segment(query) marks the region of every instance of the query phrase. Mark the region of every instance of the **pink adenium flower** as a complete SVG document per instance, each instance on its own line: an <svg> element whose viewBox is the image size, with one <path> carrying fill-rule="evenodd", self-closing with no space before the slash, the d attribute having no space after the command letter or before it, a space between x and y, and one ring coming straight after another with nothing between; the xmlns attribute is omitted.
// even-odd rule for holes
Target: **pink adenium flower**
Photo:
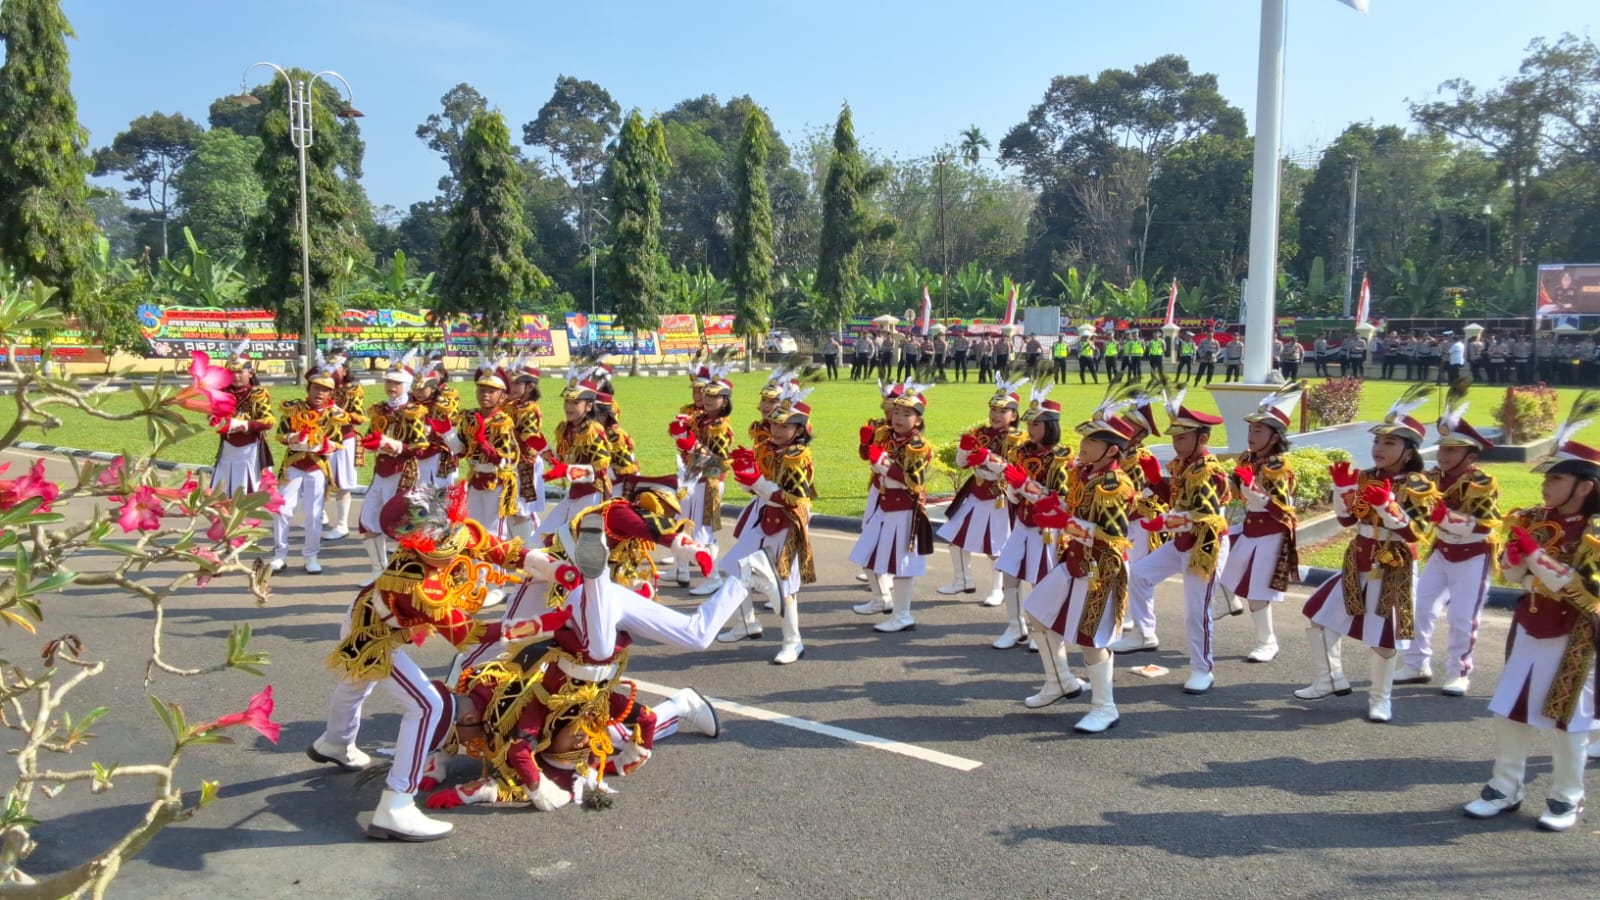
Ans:
<svg viewBox="0 0 1600 900"><path fill-rule="evenodd" d="M190 411L217 417L231 416L236 409L237 399L228 388L232 385L233 375L226 367L212 365L207 353L196 351L191 353L190 384L168 402Z"/></svg>
<svg viewBox="0 0 1600 900"><path fill-rule="evenodd" d="M214 552L205 548L198 548L192 551L194 555L212 564L210 567L202 565L196 577L196 586L202 588L207 587L216 569L221 566L221 558Z"/></svg>
<svg viewBox="0 0 1600 900"><path fill-rule="evenodd" d="M262 507L267 513L277 514L283 505L284 499L278 490L276 477L271 470L264 470L260 479L260 491L269 493L269 501Z"/></svg>
<svg viewBox="0 0 1600 900"><path fill-rule="evenodd" d="M269 721L274 708L272 689L269 684L263 691L251 697L244 712L222 716L212 724L201 726L196 729L197 733L203 733L215 729L243 725L252 728L272 742L276 744L280 736L281 724Z"/></svg>
<svg viewBox="0 0 1600 900"><path fill-rule="evenodd" d="M98 475L97 484L101 487L115 487L120 486L126 474L126 459L120 455L113 460L109 466Z"/></svg>
<svg viewBox="0 0 1600 900"><path fill-rule="evenodd" d="M52 502L60 495L60 487L45 476L44 460L37 460L26 475L14 480L0 480L0 510L10 509L23 502L37 497L43 500L37 512L51 512Z"/></svg>
<svg viewBox="0 0 1600 900"><path fill-rule="evenodd" d="M124 501L118 521L124 532L129 533L136 531L151 531L159 529L164 503L151 487L143 486Z"/></svg>

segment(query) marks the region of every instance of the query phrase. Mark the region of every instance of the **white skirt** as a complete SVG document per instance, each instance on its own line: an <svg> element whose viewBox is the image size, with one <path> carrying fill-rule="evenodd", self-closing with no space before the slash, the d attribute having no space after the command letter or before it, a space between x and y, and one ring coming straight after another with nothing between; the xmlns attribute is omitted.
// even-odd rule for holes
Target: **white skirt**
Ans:
<svg viewBox="0 0 1600 900"><path fill-rule="evenodd" d="M339 443L329 457L329 462L334 488L339 491L347 491L359 485L358 472L355 462L356 438L350 437Z"/></svg>
<svg viewBox="0 0 1600 900"><path fill-rule="evenodd" d="M213 491L229 496L239 493L251 493L259 490L261 478L260 451L258 444L253 442L243 447L225 443L221 445L211 481Z"/></svg>
<svg viewBox="0 0 1600 900"><path fill-rule="evenodd" d="M1558 669L1568 641L1566 636L1544 639L1532 638L1518 625L1514 625L1511 649L1488 709L1494 714L1541 729L1560 729L1560 724L1543 713L1543 705ZM1595 726L1595 686L1593 663L1585 676L1573 717L1564 730L1575 733L1589 730Z"/></svg>
<svg viewBox="0 0 1600 900"><path fill-rule="evenodd" d="M850 555L850 561L870 571L902 578L917 577L925 573L926 558L914 552L912 537L913 510L887 512L878 507L864 523L862 532Z"/></svg>
<svg viewBox="0 0 1600 900"><path fill-rule="evenodd" d="M1277 533L1254 538L1239 534L1230 547L1221 578L1222 584L1237 596L1254 601L1281 602L1284 598L1283 592L1272 588L1271 583L1280 551L1286 534Z"/></svg>
<svg viewBox="0 0 1600 900"><path fill-rule="evenodd" d="M1025 612L1042 626L1083 647L1105 648L1118 639L1121 623L1115 615L1115 606L1109 597L1091 636L1087 640L1079 633L1085 608L1090 577L1074 578L1064 564L1056 566L1030 590L1022 605Z"/></svg>
<svg viewBox="0 0 1600 900"><path fill-rule="evenodd" d="M704 524L708 496L706 482L698 481L684 500L680 520L689 521L694 528L692 539L716 552L716 533Z"/></svg>
<svg viewBox="0 0 1600 900"><path fill-rule="evenodd" d="M359 527L362 535L377 535L382 534L381 514L384 507L398 492L401 473L385 476L375 476L362 499L361 511L359 517Z"/></svg>
<svg viewBox="0 0 1600 900"><path fill-rule="evenodd" d="M1037 584L1056 566L1058 561L1055 541L1046 542L1039 528L1019 524L1012 529L995 565L998 570L1030 584Z"/></svg>
<svg viewBox="0 0 1600 900"><path fill-rule="evenodd" d="M957 547L973 553L980 553L993 557L998 555L1007 542L1012 530L1010 510L1005 500L981 500L968 496L953 516L938 530L937 535Z"/></svg>
<svg viewBox="0 0 1600 900"><path fill-rule="evenodd" d="M1358 617L1350 615L1345 608L1341 577L1335 576L1319 587L1306 602L1303 612L1315 624L1335 633L1354 639L1370 647L1403 650L1409 648L1411 641L1396 638L1396 618L1376 614L1382 588L1382 580L1367 580L1363 574L1362 582L1365 593L1365 613ZM1415 581L1415 566L1412 562L1410 569L1413 596Z"/></svg>

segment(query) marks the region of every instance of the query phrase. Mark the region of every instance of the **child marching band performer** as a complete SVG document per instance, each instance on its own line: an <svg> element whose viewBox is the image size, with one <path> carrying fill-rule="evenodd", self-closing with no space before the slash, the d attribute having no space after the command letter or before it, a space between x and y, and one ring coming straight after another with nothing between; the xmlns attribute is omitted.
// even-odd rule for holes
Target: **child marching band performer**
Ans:
<svg viewBox="0 0 1600 900"><path fill-rule="evenodd" d="M602 426L610 453L609 479L612 485L612 497L620 497L624 495L627 483L640 473L640 468L638 464L634 440L620 423L620 405L611 392L598 392L596 396L596 421Z"/></svg>
<svg viewBox="0 0 1600 900"><path fill-rule="evenodd" d="M259 491L262 473L271 469L274 459L265 437L276 425L269 392L258 381L248 354L249 342L247 337L233 349L225 365L234 377L229 389L236 401L235 414L226 418L217 417L211 423L219 435L219 448L213 468L212 490L227 495Z"/></svg>
<svg viewBox="0 0 1600 900"><path fill-rule="evenodd" d="M609 495L608 474L612 452L603 427L596 419L597 390L586 374L570 366L562 395L564 419L556 427L556 442L550 465L544 476L547 481L567 479L568 485L566 497L547 511L536 532L549 541L579 513ZM548 443L541 436L533 441L538 452L552 457Z"/></svg>
<svg viewBox="0 0 1600 900"><path fill-rule="evenodd" d="M1182 690L1193 695L1207 692L1214 682L1210 603L1219 571L1226 565L1228 550L1223 506L1230 497L1226 471L1208 449L1211 428L1223 422L1220 417L1191 410L1182 404L1186 391L1180 389L1165 398L1175 456L1163 474L1160 464L1152 458L1140 460L1147 488L1169 508L1163 518L1141 520L1140 529L1168 531L1172 539L1129 567L1129 606L1137 630L1112 646L1118 652L1136 652L1156 645L1154 594L1156 586L1177 573L1183 577L1190 670Z"/></svg>
<svg viewBox="0 0 1600 900"><path fill-rule="evenodd" d="M1289 415L1280 409L1304 390L1304 383L1298 382L1277 389L1260 403L1256 412L1244 417L1248 427L1246 451L1239 456L1231 476L1232 487L1244 501L1245 518L1230 536L1231 543L1222 573L1223 587L1237 597L1247 599L1256 634L1256 644L1245 658L1248 663L1270 663L1280 651L1273 624L1273 605L1283 601L1288 582L1298 576L1297 516L1293 503L1295 475L1285 456L1289 449Z"/></svg>
<svg viewBox="0 0 1600 900"><path fill-rule="evenodd" d="M729 418L732 413L732 383L726 379L732 365L720 364L710 367L707 380L700 385L699 412L693 416L679 415L669 426L669 432L674 438L682 463L698 473L684 505L684 517L694 525L694 540L716 552L718 532L721 526L722 485L727 460L733 449L733 433ZM719 589L723 579L720 572L715 571L690 590L692 596L709 596ZM678 562L679 582L684 582L685 561L680 558Z"/></svg>
<svg viewBox="0 0 1600 900"><path fill-rule="evenodd" d="M331 488L330 457L342 432L346 417L344 410L332 402L336 385L332 371L314 367L307 375L307 395L305 399L288 401L283 404L277 437L287 448L279 474L283 503L274 519L274 548L270 568L278 572L285 566L288 551L290 523L296 512L303 509L305 534L303 553L306 573L315 574L322 572L319 556L323 530L322 520L326 496Z"/></svg>
<svg viewBox="0 0 1600 900"><path fill-rule="evenodd" d="M771 423L768 418L778 407L785 393L818 380L823 368L814 365L793 369L789 368L790 358L786 357L784 364L776 367L758 395L758 416L749 426L747 432L751 442L748 452L753 456L756 470L760 476L775 482L778 470L771 444ZM752 590L768 596L767 609L777 612L781 595L777 576L766 554L750 552L740 555L738 575ZM736 521L732 532L736 545L748 529L755 528L762 503L747 504ZM721 642L759 638L762 632L759 622L752 622L753 616L743 620L743 629L737 638L730 636L740 628L730 629L728 635L718 636Z"/></svg>
<svg viewBox="0 0 1600 900"><path fill-rule="evenodd" d="M335 507L331 520L333 527L325 536L327 540L340 540L347 536L353 489L359 484L359 471L364 462L364 454L358 443L359 427L366 424L364 388L353 376L350 370L348 350L343 344L335 344L327 362L333 373L336 386L332 401L345 412L345 420L329 460Z"/></svg>
<svg viewBox="0 0 1600 900"><path fill-rule="evenodd" d="M376 454L373 477L364 497L358 526L368 553L374 579L383 571L392 550L381 523L381 511L392 498L410 493L418 482L419 453L427 449L432 432L426 422L427 406L410 398L416 373L411 368L412 353L408 352L393 362L384 376L385 399L369 406L366 412L370 432L362 442L363 448Z"/></svg>
<svg viewBox="0 0 1600 900"><path fill-rule="evenodd" d="M996 376L996 393L989 399L987 422L968 431L958 440L957 467L971 469L972 473L959 489L947 508L947 520L937 535L949 542L954 571L952 583L937 588L942 596L977 592L970 561L973 553L985 554L994 565L1010 534L1012 514L1006 499L1003 481L989 461L991 452L1002 461L1008 459L1025 438L1018 432L1020 401L1018 392L1028 379L1007 381L1003 372ZM983 606L999 606L1003 600L1004 573L994 566L991 588L982 601ZM1008 621L1016 621L1021 610L1008 608Z"/></svg>
<svg viewBox="0 0 1600 900"><path fill-rule="evenodd" d="M1583 809L1585 746L1596 724L1596 635L1600 614L1600 451L1571 438L1600 411L1600 395L1585 390L1575 400L1567 423L1556 433L1554 454L1533 469L1544 474L1541 506L1517 510L1506 517L1507 532L1502 577L1524 590L1515 608L1504 668L1490 704L1497 753L1491 777L1478 798L1465 806L1465 816L1481 820L1518 810L1524 798L1526 760L1540 731L1553 737L1551 782L1538 828L1562 832L1574 826Z"/></svg>
<svg viewBox="0 0 1600 900"><path fill-rule="evenodd" d="M932 386L907 381L889 403L888 424L877 429L866 452L878 493L876 506L863 524L861 534L849 558L876 576L867 583L874 589L875 599L853 608L859 614L875 614L887 604L893 612L890 619L873 627L883 633L914 630L916 624L911 614L915 579L925 573L926 558L932 551L932 529L926 514L926 474L934 449L923 436L926 390Z"/></svg>
<svg viewBox="0 0 1600 900"><path fill-rule="evenodd" d="M888 417L893 401L904 389L903 384L886 384L879 379L881 417L870 418L860 429L858 453L862 461L869 462L870 449L875 441L878 429L888 426ZM869 585L875 596L884 598L880 609L876 608L873 601L857 605L856 612L867 615L889 612L890 583L885 579L881 585ZM879 493L876 475L870 475L862 521L869 519L877 507ZM869 582L880 578L863 567L856 575L856 581ZM863 607L873 607L864 611Z"/></svg>
<svg viewBox="0 0 1600 900"><path fill-rule="evenodd" d="M1159 380L1146 387L1135 390L1128 396L1133 405L1121 419L1135 429L1118 467L1134 486L1136 497L1130 516L1130 543L1128 559L1130 567L1164 544L1170 538L1164 528L1143 528L1143 523L1160 521L1168 509L1146 482L1145 471L1156 459L1144 443L1148 438L1161 436L1153 408L1154 398L1165 390ZM1154 468L1159 471L1159 463Z"/></svg>
<svg viewBox="0 0 1600 900"><path fill-rule="evenodd" d="M1046 676L1043 689L1023 701L1028 708L1040 708L1081 694L1081 681L1068 669L1067 643L1077 644L1086 661L1091 691L1091 710L1074 725L1075 732L1090 734L1104 732L1120 721L1113 694L1113 653L1111 649L1127 606L1128 513L1135 495L1131 482L1118 466L1136 428L1115 415L1124 405L1109 396L1088 420L1076 428L1081 441L1074 463L1067 468L1064 495L1050 494L1034 506L1035 521L1060 537L1059 563L1031 590L1023 607L1043 640L1040 654Z"/></svg>
<svg viewBox="0 0 1600 900"><path fill-rule="evenodd" d="M426 406L430 435L429 446L418 455L418 483L432 487L447 487L456 482L459 465L458 459L445 442L444 437L460 410L460 397L456 389L447 382L448 373L440 354L437 360L431 359L419 374L412 390L413 401Z"/></svg>
<svg viewBox="0 0 1600 900"><path fill-rule="evenodd" d="M540 383L542 372L524 357L519 357L506 370L508 381L505 407L513 421L515 438L519 448L519 457L515 470L517 493L514 512L508 517L508 533L532 546L539 518L543 511L544 461L534 446L543 441Z"/></svg>
<svg viewBox="0 0 1600 900"><path fill-rule="evenodd" d="M1022 584L1037 585L1058 563L1058 548L1054 535L1047 535L1035 518L1035 505L1064 487L1072 457L1071 448L1061 445L1060 405L1046 398L1052 386L1030 388L1030 405L1022 417L1026 439L1015 444L999 473L1012 511L1013 525L996 563L996 570L1002 573L1003 595L1007 618L1006 627L991 646L997 649L1010 649L1026 642L1032 650L1034 643L1022 615ZM992 452L987 465L992 473L1000 457Z"/></svg>
<svg viewBox="0 0 1600 900"><path fill-rule="evenodd" d="M1430 554L1417 581L1415 636L1394 676L1395 684L1426 683L1431 680L1432 633L1436 623L1447 610L1448 632L1445 680L1440 693L1449 696L1464 696L1470 685L1474 649L1481 613L1495 569L1501 541L1497 482L1493 475L1476 466L1480 453L1494 445L1464 420L1468 381L1463 378L1450 388L1438 427L1437 467L1427 473L1442 495L1432 512L1434 538Z"/></svg>
<svg viewBox="0 0 1600 900"><path fill-rule="evenodd" d="M1368 706L1368 721L1381 723L1392 720L1391 693L1398 652L1405 650L1414 636L1415 545L1424 534L1439 493L1424 474L1420 451L1425 428L1409 414L1433 392L1431 383L1410 386L1392 406L1384 421L1370 430L1376 435L1372 449L1373 467L1359 471L1343 460L1332 465L1335 512L1341 525L1358 529L1345 551L1343 573L1320 586L1304 605L1316 677L1308 687L1294 691L1296 697L1307 700L1352 693L1342 667L1341 637L1350 637L1373 650Z"/></svg>
<svg viewBox="0 0 1600 900"><path fill-rule="evenodd" d="M811 500L815 497L813 465L809 445L812 437L809 425L811 409L803 400L812 392L790 382L767 417L767 464L762 466L754 450L738 449L730 457L736 482L755 496L750 524L719 564L728 575L736 575L744 560L753 556L765 557L779 576L777 590L781 611L783 642L772 663L782 665L793 663L805 654L798 623L797 597L800 586L815 582L814 562L808 530ZM761 635L761 629L748 594L741 603L741 619L717 640L731 642Z"/></svg>

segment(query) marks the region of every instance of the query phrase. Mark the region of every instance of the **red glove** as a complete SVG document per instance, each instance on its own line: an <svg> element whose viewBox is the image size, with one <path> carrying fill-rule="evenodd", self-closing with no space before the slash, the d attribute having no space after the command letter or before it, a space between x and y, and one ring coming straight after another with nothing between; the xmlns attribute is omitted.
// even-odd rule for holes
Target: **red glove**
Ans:
<svg viewBox="0 0 1600 900"><path fill-rule="evenodd" d="M1139 466L1145 477L1146 483L1151 485L1158 484L1163 478L1162 465L1152 456L1141 456L1138 461Z"/></svg>
<svg viewBox="0 0 1600 900"><path fill-rule="evenodd" d="M1143 518L1139 520L1140 527L1151 533L1157 533L1163 530L1165 526L1164 518L1159 516L1151 518Z"/></svg>
<svg viewBox="0 0 1600 900"><path fill-rule="evenodd" d="M430 418L427 420L431 430L438 435L443 435L451 431L451 424L448 419L440 418Z"/></svg>
<svg viewBox="0 0 1600 900"><path fill-rule="evenodd" d="M1252 467L1241 465L1234 468L1233 473L1240 483L1247 487L1253 487L1255 475Z"/></svg>
<svg viewBox="0 0 1600 900"><path fill-rule="evenodd" d="M1448 509L1446 505L1443 501L1437 501L1430 514L1431 521L1437 525L1444 521L1448 513Z"/></svg>
<svg viewBox="0 0 1600 900"><path fill-rule="evenodd" d="M873 465L877 464L887 452L885 448L875 445L869 448L868 453L869 462Z"/></svg>
<svg viewBox="0 0 1600 900"><path fill-rule="evenodd" d="M969 433L963 435L960 439L958 445L961 450L969 452L980 449L978 443L977 438L973 435Z"/></svg>
<svg viewBox="0 0 1600 900"><path fill-rule="evenodd" d="M754 468L747 469L735 469L733 474L736 481L741 485L748 488L761 478L758 470Z"/></svg>
<svg viewBox="0 0 1600 900"><path fill-rule="evenodd" d="M736 470L756 469L756 457L751 449L743 447L737 447L729 456L730 465Z"/></svg>
<svg viewBox="0 0 1600 900"><path fill-rule="evenodd" d="M1367 503L1376 508L1386 507L1394 498L1388 481L1376 481L1370 483L1362 489L1361 496Z"/></svg>
<svg viewBox="0 0 1600 900"><path fill-rule="evenodd" d="M695 560L700 570L702 578L709 577L712 572L714 563L714 558L708 550L702 549L696 552L695 556Z"/></svg>
<svg viewBox="0 0 1600 900"><path fill-rule="evenodd" d="M688 417L680 414L669 424L668 428L669 434L675 437L680 437L690 432L690 422Z"/></svg>
<svg viewBox="0 0 1600 900"><path fill-rule="evenodd" d="M1064 528L1073 518L1061 507L1059 495L1052 493L1033 505L1034 519L1039 528L1057 529Z"/></svg>
<svg viewBox="0 0 1600 900"><path fill-rule="evenodd" d="M1025 484L1028 479L1026 472L1019 467L1013 464L1007 464L1003 473L1004 480L1014 489L1019 489Z"/></svg>
<svg viewBox="0 0 1600 900"><path fill-rule="evenodd" d="M1339 461L1331 466L1330 470L1334 483L1338 487L1350 487L1356 485L1358 481L1358 472L1354 470L1348 461Z"/></svg>
<svg viewBox="0 0 1600 900"><path fill-rule="evenodd" d="M548 441L541 433L534 433L524 440L524 445L536 453L541 454L547 451L549 447Z"/></svg>
<svg viewBox="0 0 1600 900"><path fill-rule="evenodd" d="M1519 526L1512 526L1511 531L1511 543L1507 546L1515 546L1523 557L1529 556L1541 549L1539 544L1529 531Z"/></svg>
<svg viewBox="0 0 1600 900"><path fill-rule="evenodd" d="M360 446L365 449L371 451L376 451L381 444L384 436L381 432L374 431L365 436L360 442Z"/></svg>
<svg viewBox="0 0 1600 900"><path fill-rule="evenodd" d="M874 441L876 433L876 427L870 423L861 427L859 435L861 445L869 445Z"/></svg>
<svg viewBox="0 0 1600 900"><path fill-rule="evenodd" d="M425 801L426 809L435 810L452 809L463 805L464 801L456 789L441 790L429 795Z"/></svg>
<svg viewBox="0 0 1600 900"><path fill-rule="evenodd" d="M565 478L568 465L560 461L556 461L551 464L549 468L545 473L544 478L551 481Z"/></svg>
<svg viewBox="0 0 1600 900"><path fill-rule="evenodd" d="M1513 566L1520 566L1523 562L1523 555L1518 548L1515 543L1508 543L1505 548L1505 553L1509 564Z"/></svg>
<svg viewBox="0 0 1600 900"><path fill-rule="evenodd" d="M697 445L697 438L691 433L676 437L675 443L679 451L686 454L692 452Z"/></svg>

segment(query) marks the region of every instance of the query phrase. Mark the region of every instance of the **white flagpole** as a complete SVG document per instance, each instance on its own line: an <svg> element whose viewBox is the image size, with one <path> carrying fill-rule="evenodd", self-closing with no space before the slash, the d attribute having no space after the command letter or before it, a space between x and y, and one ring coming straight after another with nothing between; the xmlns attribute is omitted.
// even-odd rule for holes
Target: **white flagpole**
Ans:
<svg viewBox="0 0 1600 900"><path fill-rule="evenodd" d="M1248 292L1246 300L1246 339L1243 378L1245 384L1262 384L1270 369L1270 343L1275 315L1275 285L1276 281L1279 207L1279 150L1281 138L1282 92L1285 46L1284 20L1285 0L1262 0L1250 238Z"/></svg>

